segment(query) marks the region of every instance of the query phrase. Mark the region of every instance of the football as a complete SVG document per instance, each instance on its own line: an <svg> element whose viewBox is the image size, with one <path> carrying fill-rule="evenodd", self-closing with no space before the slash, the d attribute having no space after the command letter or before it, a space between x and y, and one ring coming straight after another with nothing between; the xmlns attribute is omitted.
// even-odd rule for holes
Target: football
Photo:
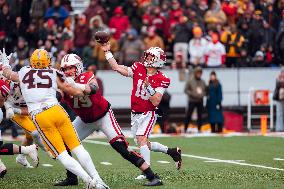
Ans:
<svg viewBox="0 0 284 189"><path fill-rule="evenodd" d="M95 33L95 37L94 35L96 41L101 44L107 43L109 41L110 37L109 33L104 31L99 31Z"/></svg>

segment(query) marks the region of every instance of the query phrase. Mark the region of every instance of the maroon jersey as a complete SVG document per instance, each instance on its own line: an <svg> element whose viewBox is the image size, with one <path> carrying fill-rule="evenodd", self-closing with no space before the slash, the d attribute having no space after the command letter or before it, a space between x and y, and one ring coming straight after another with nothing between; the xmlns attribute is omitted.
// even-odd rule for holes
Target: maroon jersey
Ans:
<svg viewBox="0 0 284 189"><path fill-rule="evenodd" d="M133 76L133 86L131 98L131 109L136 112L143 112L152 111L156 110L156 108L151 102L149 99L150 95L143 84L146 78L147 77L148 77L149 84L157 91L163 93L163 91L166 87L167 89L170 84L170 79L160 71L157 71L157 73L151 76L147 76L147 71L145 66L143 64L139 62L135 62L131 67L131 69L133 73L132 78Z"/></svg>
<svg viewBox="0 0 284 189"><path fill-rule="evenodd" d="M97 94L82 96L84 97L72 97L69 95L65 94L64 96L64 100L75 112L85 123L91 123L96 121L101 118L108 112L110 105L109 103L101 94L97 93ZM87 84L90 80L94 78L94 74L91 72L87 72L80 74L75 80L76 83L85 84Z"/></svg>

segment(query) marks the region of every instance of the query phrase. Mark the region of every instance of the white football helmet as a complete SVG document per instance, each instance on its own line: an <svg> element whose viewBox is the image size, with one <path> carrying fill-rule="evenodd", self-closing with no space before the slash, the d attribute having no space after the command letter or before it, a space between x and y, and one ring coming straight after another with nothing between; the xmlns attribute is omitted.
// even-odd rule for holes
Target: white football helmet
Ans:
<svg viewBox="0 0 284 189"><path fill-rule="evenodd" d="M166 62L166 55L163 50L159 47L150 47L148 50L144 51L144 65L147 67L149 67L162 68ZM151 61L147 60L148 55L152 55L153 57Z"/></svg>
<svg viewBox="0 0 284 189"><path fill-rule="evenodd" d="M63 72L65 67L66 68L71 66L75 66L76 68L76 72L75 77L79 76L83 71L84 67L83 69L83 63L81 59L78 55L74 54L67 54L62 58L61 63L60 67Z"/></svg>

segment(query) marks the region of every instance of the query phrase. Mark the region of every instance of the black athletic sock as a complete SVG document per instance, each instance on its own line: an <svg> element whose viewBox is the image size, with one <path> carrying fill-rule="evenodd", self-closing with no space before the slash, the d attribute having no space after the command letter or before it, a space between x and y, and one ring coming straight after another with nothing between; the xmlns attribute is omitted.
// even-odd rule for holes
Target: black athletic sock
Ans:
<svg viewBox="0 0 284 189"><path fill-rule="evenodd" d="M155 174L154 173L151 169L150 167L143 171L143 172L146 176L149 181L150 179L150 181L155 178Z"/></svg>

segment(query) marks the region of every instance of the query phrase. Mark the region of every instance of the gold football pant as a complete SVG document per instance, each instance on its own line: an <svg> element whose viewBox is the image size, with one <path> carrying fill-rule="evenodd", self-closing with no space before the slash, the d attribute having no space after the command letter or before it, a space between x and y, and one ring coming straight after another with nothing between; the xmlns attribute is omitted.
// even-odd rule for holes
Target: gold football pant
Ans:
<svg viewBox="0 0 284 189"><path fill-rule="evenodd" d="M26 115L21 115L15 114L11 119L15 124L23 129L30 134L34 132L35 130L36 132L36 127L32 120L31 120L30 116Z"/></svg>
<svg viewBox="0 0 284 189"><path fill-rule="evenodd" d="M69 119L68 115L60 105L56 105L44 111L32 116L32 119L35 124L38 131L47 148L51 152L52 152L54 156L57 156L66 150L65 144L71 151L75 148L81 144L78 136L76 131L73 126L70 119Z"/></svg>

